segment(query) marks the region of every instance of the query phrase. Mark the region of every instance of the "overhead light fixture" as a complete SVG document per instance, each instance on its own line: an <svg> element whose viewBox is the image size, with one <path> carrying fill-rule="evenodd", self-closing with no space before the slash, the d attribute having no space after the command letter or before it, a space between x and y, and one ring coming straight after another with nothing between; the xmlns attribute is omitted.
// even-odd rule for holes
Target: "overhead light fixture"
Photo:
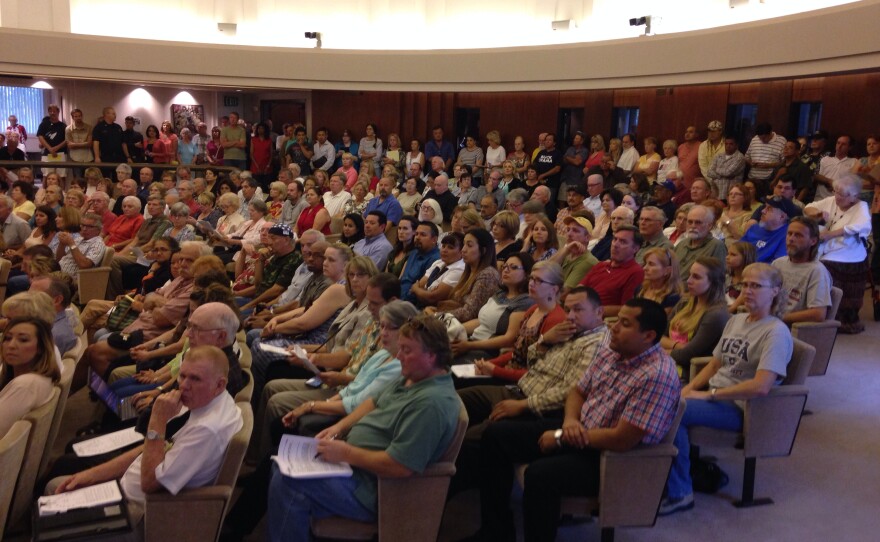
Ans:
<svg viewBox="0 0 880 542"><path fill-rule="evenodd" d="M651 35L651 28L652 16L643 16L629 19L629 25L637 27L640 26L645 26L645 31L644 35Z"/></svg>
<svg viewBox="0 0 880 542"><path fill-rule="evenodd" d="M235 36L237 32L237 23L217 23L218 32L219 31L229 36Z"/></svg>
<svg viewBox="0 0 880 542"><path fill-rule="evenodd" d="M31 86L31 88L44 89L54 89L54 87L47 82L42 80L41 80L34 82Z"/></svg>
<svg viewBox="0 0 880 542"><path fill-rule="evenodd" d="M576 23L572 18L567 20L558 20L551 23L552 30L555 31L559 30L563 31L567 31L577 27Z"/></svg>

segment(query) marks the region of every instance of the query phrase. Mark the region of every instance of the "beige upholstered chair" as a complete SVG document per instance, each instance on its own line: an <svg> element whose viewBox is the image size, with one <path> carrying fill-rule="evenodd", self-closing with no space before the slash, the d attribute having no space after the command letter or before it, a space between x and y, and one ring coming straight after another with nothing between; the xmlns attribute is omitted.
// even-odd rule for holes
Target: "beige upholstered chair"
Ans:
<svg viewBox="0 0 880 542"><path fill-rule="evenodd" d="M769 498L754 499L754 485L756 470L756 462L758 458L789 456L792 449L808 394L808 389L803 384L810 369L815 353L815 348L795 338L792 358L788 366L787 375L781 385L773 388L767 396L745 401L744 422L742 434L745 462L741 500L733 504L738 507L747 507L773 503ZM709 441L716 442L721 440L731 444L736 440L737 435L733 433L704 427L692 427L689 433L691 441L695 445Z"/></svg>
<svg viewBox="0 0 880 542"><path fill-rule="evenodd" d="M842 296L842 290L836 287L832 287L831 292L832 305L824 322L800 322L792 325L792 336L813 346L816 350L815 358L808 376L825 376L841 322L835 320Z"/></svg>
<svg viewBox="0 0 880 542"><path fill-rule="evenodd" d="M21 468L31 427L29 422L22 420L15 423L0 441L0 472L4 481L0 486L0 539L2 539L15 487L14 482L17 478Z"/></svg>
<svg viewBox="0 0 880 542"><path fill-rule="evenodd" d="M242 368L246 380L244 388L235 395L235 399L236 403L250 403L253 393L255 384L253 375L249 369Z"/></svg>
<svg viewBox="0 0 880 542"><path fill-rule="evenodd" d="M378 521L374 523L361 522L338 517L311 520L311 530L316 537L339 540L372 540L378 538L379 542L422 541L436 540L445 506L446 497L450 481L455 472L455 462L466 432L468 417L463 405L460 410L457 430L448 448L439 461L428 466L424 472L403 478L379 478L378 493Z"/></svg>
<svg viewBox="0 0 880 542"><path fill-rule="evenodd" d="M53 447L59 431L71 385L74 372L79 356L75 358L71 357L64 357L62 361L64 366L63 375L57 386L59 390L59 397L58 401L44 448L43 456L40 463L38 474L38 479L41 479L48 473L49 461ZM78 344L82 340L78 338Z"/></svg>
<svg viewBox="0 0 880 542"><path fill-rule="evenodd" d="M10 527L17 530L26 525L28 520L28 513L33 502L33 495L37 477L60 395L60 389L57 385L53 390L52 398L44 405L28 413L23 419L31 424L24 460L16 484L8 521Z"/></svg>
<svg viewBox="0 0 880 542"><path fill-rule="evenodd" d="M332 234L340 234L342 233L344 218L342 217L331 217L330 229Z"/></svg>
<svg viewBox="0 0 880 542"><path fill-rule="evenodd" d="M146 496L144 523L145 542L164 542L173 540L191 542L209 542L218 540L223 519L226 514L253 427L253 414L249 403L236 403L242 414L243 424L230 443L215 484L207 487L183 490L176 495L165 493L150 494Z"/></svg>
<svg viewBox="0 0 880 542"><path fill-rule="evenodd" d="M338 242L341 238L341 234L339 233L333 233L335 234L330 234L325 236L325 241L330 244L332 244Z"/></svg>
<svg viewBox="0 0 880 542"><path fill-rule="evenodd" d="M7 285L9 276L11 269L11 261L6 259L0 258L0 303L4 300L6 296Z"/></svg>
<svg viewBox="0 0 880 542"><path fill-rule="evenodd" d="M99 266L88 269L79 270L79 304L84 306L89 301L93 299L103 300L106 299L106 292L109 280L110 266L115 253L113 247L106 247L103 259Z"/></svg>

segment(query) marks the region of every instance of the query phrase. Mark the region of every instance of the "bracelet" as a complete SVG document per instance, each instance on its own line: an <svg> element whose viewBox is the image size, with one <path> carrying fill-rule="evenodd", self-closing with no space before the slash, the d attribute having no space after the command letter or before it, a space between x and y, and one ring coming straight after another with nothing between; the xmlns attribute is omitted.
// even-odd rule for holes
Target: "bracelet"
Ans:
<svg viewBox="0 0 880 542"><path fill-rule="evenodd" d="M310 413L313 412L315 404L315 401L310 401L309 404L309 411Z"/></svg>

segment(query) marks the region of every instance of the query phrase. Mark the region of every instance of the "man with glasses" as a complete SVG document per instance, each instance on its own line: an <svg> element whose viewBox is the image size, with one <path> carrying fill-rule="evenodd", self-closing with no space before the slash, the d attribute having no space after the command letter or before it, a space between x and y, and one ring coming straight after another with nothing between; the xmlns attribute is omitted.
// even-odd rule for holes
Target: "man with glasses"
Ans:
<svg viewBox="0 0 880 542"><path fill-rule="evenodd" d="M564 220L567 227L565 244L550 259L563 267L564 281L563 293L576 286L598 261L587 249L593 229L593 225L585 210L574 214Z"/></svg>
<svg viewBox="0 0 880 542"><path fill-rule="evenodd" d="M102 226L101 216L93 213L86 213L81 220L80 240L76 239L71 233L62 231L57 234L59 241L55 257L59 260L60 270L78 281L79 269L87 269L97 266L103 258L106 247L100 235Z"/></svg>
<svg viewBox="0 0 880 542"><path fill-rule="evenodd" d="M134 237L127 245L116 252L111 263L110 279L108 284L107 297L113 300L127 289L136 287L139 282L146 274L149 268L137 263L138 258L133 254L133 249L142 248L152 241L161 237L171 224L164 213L165 203L159 195L149 196L146 206L148 217L141 226Z"/></svg>
<svg viewBox="0 0 880 542"><path fill-rule="evenodd" d="M587 177L586 186L587 196L583 202L584 208L592 213L595 218L603 212L601 205L601 194L604 189L604 180L600 174L592 174Z"/></svg>
<svg viewBox="0 0 880 542"><path fill-rule="evenodd" d="M686 281L690 274L690 268L696 259L703 256L716 258L723 263L726 257L727 251L725 243L713 237L710 233L715 221L714 212L711 208L700 205L696 205L688 212L686 230L687 238L678 243L674 250L679 262L682 280Z"/></svg>
<svg viewBox="0 0 880 542"><path fill-rule="evenodd" d="M642 245L635 258L639 265L644 265L644 256L646 251L653 248L664 248L669 250L673 250L673 245L663 233L663 229L667 219L666 215L660 208L652 206L647 206L642 209L638 221L638 228L643 240Z"/></svg>
<svg viewBox="0 0 880 542"><path fill-rule="evenodd" d="M502 190L498 189L499 184L502 178L502 172L493 169L486 177L484 182L477 190L477 195L480 199L480 202L486 196L492 196L498 209L502 209L505 207L507 194Z"/></svg>

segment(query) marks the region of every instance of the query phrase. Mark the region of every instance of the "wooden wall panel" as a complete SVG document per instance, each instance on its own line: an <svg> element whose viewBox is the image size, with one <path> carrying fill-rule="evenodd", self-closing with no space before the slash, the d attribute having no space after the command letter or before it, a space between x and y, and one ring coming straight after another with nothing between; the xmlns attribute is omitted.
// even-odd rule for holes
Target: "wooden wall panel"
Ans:
<svg viewBox="0 0 880 542"><path fill-rule="evenodd" d="M846 76L826 77L823 90L823 108L821 126L830 133L832 143L837 136L843 133L850 135L855 139L857 155L864 153L864 143L867 135L880 133L880 104L875 98L876 90L880 84L880 74L873 73Z"/></svg>
<svg viewBox="0 0 880 542"><path fill-rule="evenodd" d="M737 104L753 104L758 102L758 97L759 83L737 83L729 85L729 99L728 103L732 105Z"/></svg>
<svg viewBox="0 0 880 542"><path fill-rule="evenodd" d="M821 102L823 98L823 93L824 77L816 77L814 78L803 78L793 80L792 97L792 102Z"/></svg>
<svg viewBox="0 0 880 542"><path fill-rule="evenodd" d="M792 97L792 80L783 80L779 81L767 81L759 83L757 118L757 123L769 122L775 131L781 134L787 133L791 111Z"/></svg>
<svg viewBox="0 0 880 542"><path fill-rule="evenodd" d="M480 112L480 145L486 147L485 134L491 130L498 130L501 134L503 147L513 150L513 142L516 135L523 135L526 142L526 147L531 148L534 135L543 132L552 132L556 130L556 122L559 106L559 92L525 92L523 93L462 93L456 94L456 107L478 108Z"/></svg>
<svg viewBox="0 0 880 542"><path fill-rule="evenodd" d="M583 107L586 103L588 91L565 91L559 92L559 108L568 108L575 109Z"/></svg>
<svg viewBox="0 0 880 542"><path fill-rule="evenodd" d="M584 107L583 126L584 131L590 134L601 134L605 139L606 146L608 143L608 134L610 134L612 126L612 114L614 94L614 90L590 90L586 91Z"/></svg>
<svg viewBox="0 0 880 542"><path fill-rule="evenodd" d="M619 89L614 91L613 107L640 107L640 100L642 96L642 89Z"/></svg>
<svg viewBox="0 0 880 542"><path fill-rule="evenodd" d="M663 127L658 136L664 139L675 139L678 143L682 143L686 129L692 125L696 127L698 134L705 138L708 123L714 120L725 121L727 108L730 92L730 85L726 84L714 85L679 87L674 89L674 96L673 109L670 124Z"/></svg>

